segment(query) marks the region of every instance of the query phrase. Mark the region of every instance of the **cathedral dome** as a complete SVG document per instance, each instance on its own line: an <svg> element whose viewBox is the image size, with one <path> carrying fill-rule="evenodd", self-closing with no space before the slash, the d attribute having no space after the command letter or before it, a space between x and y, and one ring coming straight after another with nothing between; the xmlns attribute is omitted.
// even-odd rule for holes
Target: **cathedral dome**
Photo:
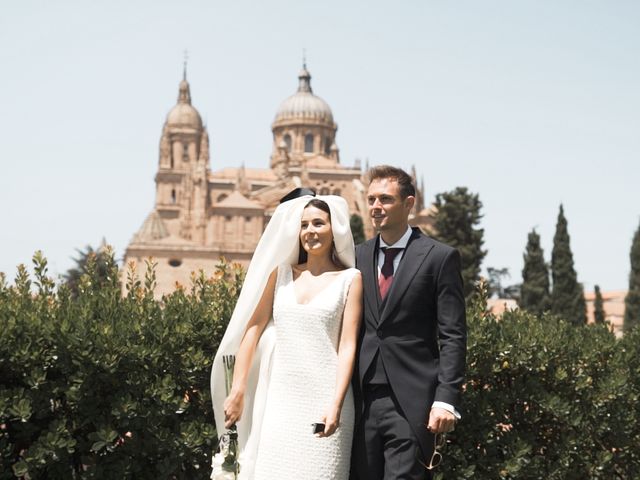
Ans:
<svg viewBox="0 0 640 480"><path fill-rule="evenodd" d="M293 95L284 100L279 107L274 120L274 124L287 123L298 120L307 121L314 121L332 126L334 122L331 109L327 103L319 97L313 94L310 83L311 76L305 65L298 76L299 84L298 91Z"/></svg>
<svg viewBox="0 0 640 480"><path fill-rule="evenodd" d="M160 215L157 210L154 210L146 219L138 232L134 236L134 242L141 243L157 241L169 236L169 233Z"/></svg>
<svg viewBox="0 0 640 480"><path fill-rule="evenodd" d="M170 126L188 127L196 129L202 129L202 120L200 115L196 109L191 104L190 87L185 78L180 83L178 102L171 110L167 116L167 124Z"/></svg>

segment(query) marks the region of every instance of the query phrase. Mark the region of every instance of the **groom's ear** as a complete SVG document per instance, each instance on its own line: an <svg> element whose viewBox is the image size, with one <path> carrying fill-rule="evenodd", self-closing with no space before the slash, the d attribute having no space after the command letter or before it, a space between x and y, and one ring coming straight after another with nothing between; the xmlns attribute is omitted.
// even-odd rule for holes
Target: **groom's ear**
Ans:
<svg viewBox="0 0 640 480"><path fill-rule="evenodd" d="M410 195L404 199L405 208L406 207L409 212L414 206L415 204L415 197Z"/></svg>

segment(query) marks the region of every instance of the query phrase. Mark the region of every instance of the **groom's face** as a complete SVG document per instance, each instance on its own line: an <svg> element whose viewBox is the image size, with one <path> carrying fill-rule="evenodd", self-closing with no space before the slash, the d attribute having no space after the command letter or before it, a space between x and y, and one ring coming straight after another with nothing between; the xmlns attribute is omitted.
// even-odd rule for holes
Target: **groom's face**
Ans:
<svg viewBox="0 0 640 480"><path fill-rule="evenodd" d="M414 202L414 196L409 196L403 199L400 194L400 189L396 180L391 178L380 178L372 180L369 186L367 198L369 212L373 227L376 231L393 233L400 232L404 233L408 224L408 217Z"/></svg>

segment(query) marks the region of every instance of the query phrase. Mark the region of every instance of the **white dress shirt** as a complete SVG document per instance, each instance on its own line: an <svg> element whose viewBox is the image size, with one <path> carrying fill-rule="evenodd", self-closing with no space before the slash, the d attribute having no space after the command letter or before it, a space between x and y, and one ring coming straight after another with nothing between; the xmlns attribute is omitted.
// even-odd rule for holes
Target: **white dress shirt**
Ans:
<svg viewBox="0 0 640 480"><path fill-rule="evenodd" d="M399 248L403 249L395 256L393 263L393 270L395 274L406 249L407 245L412 234L412 229L408 225L407 230L399 240L393 244L389 246L380 235L379 242L378 259L377 266L378 276L380 276L382 266L384 263L385 254L382 249L383 247L390 248ZM450 412L459 420L461 417L460 413L455 408L455 407L445 402L438 401L434 401L431 408L441 408Z"/></svg>

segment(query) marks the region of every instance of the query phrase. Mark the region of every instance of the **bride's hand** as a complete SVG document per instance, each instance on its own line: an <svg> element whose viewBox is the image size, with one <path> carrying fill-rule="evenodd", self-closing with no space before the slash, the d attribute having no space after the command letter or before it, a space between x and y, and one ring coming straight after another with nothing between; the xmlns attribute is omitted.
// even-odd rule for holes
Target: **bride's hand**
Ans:
<svg viewBox="0 0 640 480"><path fill-rule="evenodd" d="M244 394L232 391L226 399L223 405L224 409L225 417L225 427L228 428L230 427L240 419L243 411L244 405Z"/></svg>
<svg viewBox="0 0 640 480"><path fill-rule="evenodd" d="M340 413L340 409L333 407L329 409L327 414L322 417L322 421L325 425L324 432L318 434L319 437L328 437L332 435L336 431L339 426Z"/></svg>

